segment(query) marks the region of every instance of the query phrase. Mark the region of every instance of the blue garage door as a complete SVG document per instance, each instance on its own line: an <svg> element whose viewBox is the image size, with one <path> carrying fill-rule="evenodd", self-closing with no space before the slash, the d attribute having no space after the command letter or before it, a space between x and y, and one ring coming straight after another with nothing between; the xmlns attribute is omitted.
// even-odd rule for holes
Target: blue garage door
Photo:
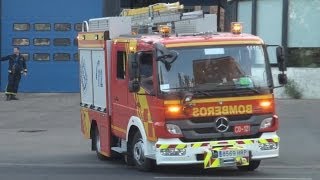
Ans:
<svg viewBox="0 0 320 180"><path fill-rule="evenodd" d="M2 35L1 44L1 56L11 54L14 46L19 46L21 52L26 58L29 73L27 77L22 77L19 89L20 92L79 92L78 63L77 42L76 38L77 32L81 30L81 22L90 18L97 17L101 17L103 13L103 0L53 0L49 1L37 0L29 0L25 1L19 0L2 0L2 16L1 31ZM1 62L1 79L0 83L1 91L4 91L7 84L7 74L8 62Z"/></svg>

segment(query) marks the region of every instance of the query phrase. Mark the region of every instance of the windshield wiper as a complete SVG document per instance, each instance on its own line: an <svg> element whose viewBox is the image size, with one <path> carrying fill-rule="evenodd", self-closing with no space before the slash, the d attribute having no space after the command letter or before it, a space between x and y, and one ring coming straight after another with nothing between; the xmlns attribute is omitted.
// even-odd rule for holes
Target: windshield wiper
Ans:
<svg viewBox="0 0 320 180"><path fill-rule="evenodd" d="M204 91L200 90L193 90L192 93L194 93L201 94L206 96L210 96L212 95Z"/></svg>

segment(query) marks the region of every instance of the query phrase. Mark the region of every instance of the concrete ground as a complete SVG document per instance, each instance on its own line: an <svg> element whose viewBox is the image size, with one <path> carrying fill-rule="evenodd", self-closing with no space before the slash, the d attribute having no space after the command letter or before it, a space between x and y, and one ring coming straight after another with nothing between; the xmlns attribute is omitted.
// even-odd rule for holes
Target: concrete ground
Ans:
<svg viewBox="0 0 320 180"><path fill-rule="evenodd" d="M147 179L201 179L237 180L258 179L262 180L272 179L285 180L320 180L320 156L318 151L320 147L319 112L320 100L277 100L277 109L280 119L280 127L279 134L281 138L280 154L279 158L264 161L258 171L247 173L237 171L233 168L229 168L217 170L203 170L195 166L167 167L159 167L154 172L148 173L140 172L133 168L126 166L122 160L104 161L99 161L90 150L90 143L82 137L80 129L80 120L79 107L80 99L79 94L19 94L19 101L4 101L5 97L1 92L0 97L0 180L30 179L37 180L66 179L70 180L77 179L130 179L134 180Z"/></svg>

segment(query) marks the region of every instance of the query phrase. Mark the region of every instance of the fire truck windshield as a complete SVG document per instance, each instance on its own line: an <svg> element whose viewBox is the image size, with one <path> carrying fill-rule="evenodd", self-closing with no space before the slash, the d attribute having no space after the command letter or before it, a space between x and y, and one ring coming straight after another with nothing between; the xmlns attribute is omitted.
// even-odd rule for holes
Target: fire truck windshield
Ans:
<svg viewBox="0 0 320 180"><path fill-rule="evenodd" d="M202 92L207 91L214 91L239 90L258 93L263 89L269 89L272 85L272 79L268 70L264 50L262 45L234 45L230 46L212 46L175 48L170 50L175 50L179 54L176 61L171 64L171 68L168 70L163 62L158 61L158 69L160 88L161 92L173 92L179 90L191 89Z"/></svg>

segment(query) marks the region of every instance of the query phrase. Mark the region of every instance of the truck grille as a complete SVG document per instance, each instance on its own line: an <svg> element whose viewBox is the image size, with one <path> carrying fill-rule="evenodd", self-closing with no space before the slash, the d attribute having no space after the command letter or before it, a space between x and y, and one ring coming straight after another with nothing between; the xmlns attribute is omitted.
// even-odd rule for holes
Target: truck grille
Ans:
<svg viewBox="0 0 320 180"><path fill-rule="evenodd" d="M184 142L208 141L217 140L228 140L237 139L256 138L260 137L261 133L259 131L260 125L263 119L267 118L272 116L272 114L267 114L263 115L250 115L230 116L226 116L229 121L229 127L227 131L222 133L216 130L216 126L215 119L218 117L208 117L194 118L182 120L174 120L168 121L168 123L177 125L181 128L184 137L180 139ZM239 124L250 124L250 128L251 130L250 134L244 135L238 135L234 133L234 126Z"/></svg>

